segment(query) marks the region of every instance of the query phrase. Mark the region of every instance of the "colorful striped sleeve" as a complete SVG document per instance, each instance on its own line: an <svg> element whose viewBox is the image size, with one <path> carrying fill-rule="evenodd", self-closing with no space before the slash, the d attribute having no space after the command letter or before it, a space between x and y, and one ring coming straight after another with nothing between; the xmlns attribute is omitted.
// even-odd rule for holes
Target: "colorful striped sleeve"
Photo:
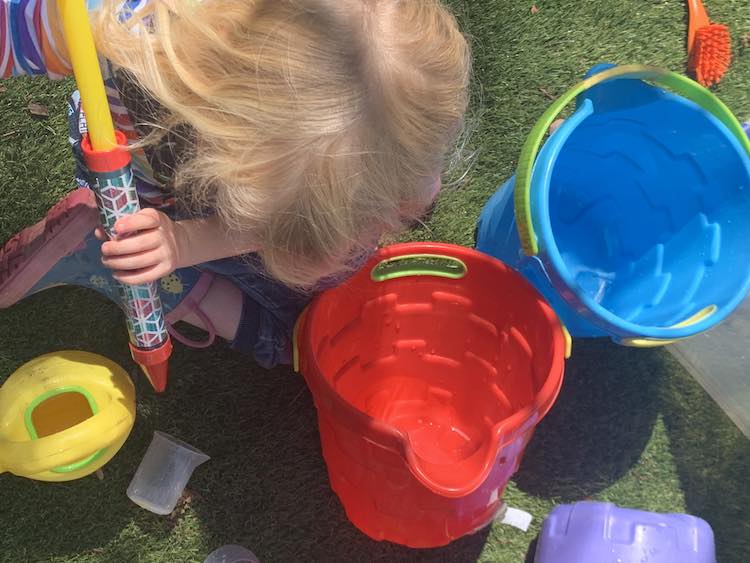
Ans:
<svg viewBox="0 0 750 563"><path fill-rule="evenodd" d="M58 18L55 0L0 0L0 78L27 75L45 75L54 79L73 74ZM114 125L132 142L138 139L138 133L132 122L128 111L120 95L114 69L109 61L102 60L101 68ZM139 194L150 203L159 207L171 205L174 200L159 188L149 161L143 149L135 149L133 153L133 169L139 181ZM147 6L150 0L122 0L119 5L119 17L123 22ZM87 6L90 11L100 8L101 0L87 0ZM79 131L85 131L85 119L83 121ZM75 94L73 100L81 100ZM75 107L70 111L80 111Z"/></svg>
<svg viewBox="0 0 750 563"><path fill-rule="evenodd" d="M23 75L45 75L54 79L70 74L71 70L57 17L56 0L0 0L0 78Z"/></svg>
<svg viewBox="0 0 750 563"><path fill-rule="evenodd" d="M55 0L0 0L0 78L24 75L46 75L54 80L71 74L72 70L58 17ZM151 0L123 0L119 5L119 16L122 21L126 21L135 13L146 7ZM86 0L89 11L94 11L100 7L102 0Z"/></svg>

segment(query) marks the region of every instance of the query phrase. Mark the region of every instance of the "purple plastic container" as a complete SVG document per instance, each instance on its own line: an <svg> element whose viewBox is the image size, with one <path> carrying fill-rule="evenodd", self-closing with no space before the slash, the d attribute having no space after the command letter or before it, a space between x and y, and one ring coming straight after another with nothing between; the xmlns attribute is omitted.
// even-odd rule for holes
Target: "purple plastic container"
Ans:
<svg viewBox="0 0 750 563"><path fill-rule="evenodd" d="M539 539L535 563L716 563L713 531L706 521L696 517L679 514L657 514L636 510L619 508L612 504L591 502L583 502L573 505L558 506L545 520Z"/></svg>

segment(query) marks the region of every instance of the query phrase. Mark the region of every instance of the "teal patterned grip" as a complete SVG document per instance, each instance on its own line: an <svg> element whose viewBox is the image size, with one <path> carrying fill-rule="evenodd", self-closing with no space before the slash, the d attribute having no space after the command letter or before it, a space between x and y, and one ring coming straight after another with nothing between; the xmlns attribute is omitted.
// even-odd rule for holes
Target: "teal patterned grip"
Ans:
<svg viewBox="0 0 750 563"><path fill-rule="evenodd" d="M155 283L137 285L120 284L120 292L125 312L131 344L139 349L148 350L158 348L169 339L158 289ZM141 211L132 169L128 166L113 172L90 172L90 184L96 195L104 227L110 238L117 238L114 228L115 223L122 217Z"/></svg>

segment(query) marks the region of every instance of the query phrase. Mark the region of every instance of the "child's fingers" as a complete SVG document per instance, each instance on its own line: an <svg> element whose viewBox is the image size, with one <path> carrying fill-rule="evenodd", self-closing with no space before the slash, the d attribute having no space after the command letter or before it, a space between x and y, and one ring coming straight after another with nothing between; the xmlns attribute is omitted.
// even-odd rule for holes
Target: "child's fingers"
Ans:
<svg viewBox="0 0 750 563"><path fill-rule="evenodd" d="M107 241L109 238L106 233L103 227L97 227L94 232L94 234L97 239L101 241Z"/></svg>
<svg viewBox="0 0 750 563"><path fill-rule="evenodd" d="M153 209L144 209L135 214L120 218L115 224L115 231L118 235L122 235L142 230L156 229L161 224L161 217L159 212Z"/></svg>
<svg viewBox="0 0 750 563"><path fill-rule="evenodd" d="M102 258L102 263L107 267L113 270L131 271L155 266L164 262L164 253L157 249L128 255L110 257L106 256Z"/></svg>
<svg viewBox="0 0 750 563"><path fill-rule="evenodd" d="M161 265L136 270L124 271L116 271L112 276L119 282L131 285L138 285L157 281L170 273L169 269Z"/></svg>
<svg viewBox="0 0 750 563"><path fill-rule="evenodd" d="M127 238L110 241L105 242L102 246L102 253L104 257L122 256L140 253L158 248L162 244L163 239L159 232L154 230L149 230Z"/></svg>

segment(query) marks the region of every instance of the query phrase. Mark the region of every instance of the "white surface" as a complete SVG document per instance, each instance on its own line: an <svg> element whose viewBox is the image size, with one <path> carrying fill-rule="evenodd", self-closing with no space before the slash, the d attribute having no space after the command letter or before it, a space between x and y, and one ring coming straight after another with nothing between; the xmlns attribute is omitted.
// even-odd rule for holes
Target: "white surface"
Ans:
<svg viewBox="0 0 750 563"><path fill-rule="evenodd" d="M530 514L524 511L510 507L506 507L504 511L498 517L497 521L502 524L511 526L525 532L527 532L533 520L533 516Z"/></svg>

